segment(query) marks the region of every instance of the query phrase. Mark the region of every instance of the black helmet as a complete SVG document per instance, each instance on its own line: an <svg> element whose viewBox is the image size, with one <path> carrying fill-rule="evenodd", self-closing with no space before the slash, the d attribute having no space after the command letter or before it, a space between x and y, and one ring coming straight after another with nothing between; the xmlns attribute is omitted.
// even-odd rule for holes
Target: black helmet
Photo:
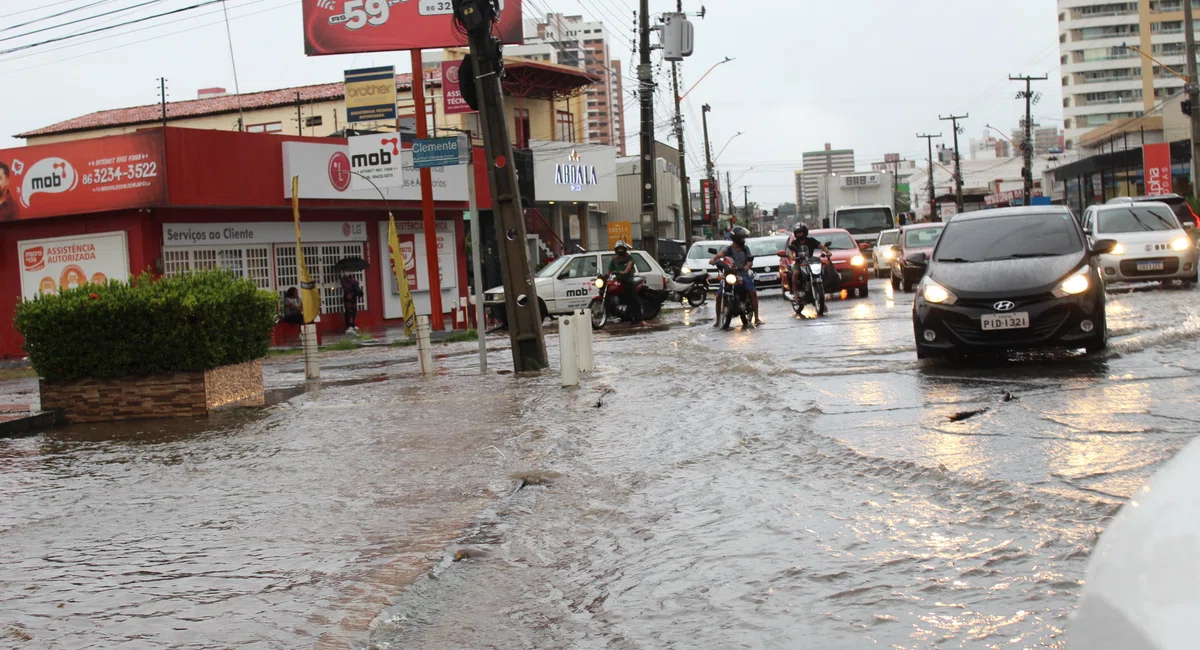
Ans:
<svg viewBox="0 0 1200 650"><path fill-rule="evenodd" d="M797 223L794 228L793 233L798 238L802 238L807 237L809 233L809 229L807 225L802 223Z"/></svg>
<svg viewBox="0 0 1200 650"><path fill-rule="evenodd" d="M751 234L745 227L737 226L731 229L731 240L739 245L743 245L746 238Z"/></svg>

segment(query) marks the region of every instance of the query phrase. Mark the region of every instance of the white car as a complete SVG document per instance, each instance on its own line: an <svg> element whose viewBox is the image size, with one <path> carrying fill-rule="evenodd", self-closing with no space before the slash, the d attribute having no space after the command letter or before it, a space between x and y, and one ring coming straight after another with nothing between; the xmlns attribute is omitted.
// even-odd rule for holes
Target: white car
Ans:
<svg viewBox="0 0 1200 650"><path fill-rule="evenodd" d="M780 268L783 263L782 259L777 253L786 249L791 235L774 235L772 236L747 238L746 245L753 257L752 267L755 286L757 290L781 286Z"/></svg>
<svg viewBox="0 0 1200 650"><path fill-rule="evenodd" d="M552 315L569 314L578 309L588 309L592 300L600 293L594 282L596 277L606 272L615 253L610 251L584 253L560 257L536 272L534 278L536 291L543 319ZM661 266L650 256L643 251L633 249L632 255L638 276L645 278L648 287L661 290L666 288L666 275ZM503 286L484 291L485 306L494 318L507 323L506 307Z"/></svg>
<svg viewBox="0 0 1200 650"><path fill-rule="evenodd" d="M892 247L897 246L899 229L891 229L880 232L872 253L873 266L876 279L889 276L891 272L891 263L897 251Z"/></svg>
<svg viewBox="0 0 1200 650"><path fill-rule="evenodd" d="M1107 282L1166 281L1178 280L1194 284L1198 279L1197 263L1200 252L1169 206L1160 202L1133 203L1094 205L1085 210L1082 221L1083 230L1093 242L1104 239L1116 240L1118 244L1112 253L1100 256L1100 262L1103 275Z"/></svg>
<svg viewBox="0 0 1200 650"><path fill-rule="evenodd" d="M726 240L708 240L695 242L688 250L681 273L704 271L708 273L710 283L713 287L717 286L718 279L715 265L709 264L709 260L715 255L708 250L713 249L720 250L732 244Z"/></svg>

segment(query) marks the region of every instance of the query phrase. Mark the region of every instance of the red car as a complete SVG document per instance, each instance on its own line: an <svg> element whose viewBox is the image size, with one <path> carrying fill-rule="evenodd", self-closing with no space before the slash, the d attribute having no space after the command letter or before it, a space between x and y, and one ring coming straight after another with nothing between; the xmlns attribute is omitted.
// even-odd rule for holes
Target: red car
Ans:
<svg viewBox="0 0 1200 650"><path fill-rule="evenodd" d="M839 275L842 289L848 291L851 296L857 291L858 296L865 298L869 295L868 279L869 275L867 263L862 251L849 232L843 229L819 229L810 232L810 236L826 245L831 251L834 265Z"/></svg>
<svg viewBox="0 0 1200 650"><path fill-rule="evenodd" d="M920 282L926 270L926 265L916 265L908 263L907 258L916 253L925 253L928 258L932 258L934 249L944 228L945 223L926 223L901 227L895 246L896 252L892 259L891 274L891 282L894 292L902 288L906 292L911 292L916 284Z"/></svg>

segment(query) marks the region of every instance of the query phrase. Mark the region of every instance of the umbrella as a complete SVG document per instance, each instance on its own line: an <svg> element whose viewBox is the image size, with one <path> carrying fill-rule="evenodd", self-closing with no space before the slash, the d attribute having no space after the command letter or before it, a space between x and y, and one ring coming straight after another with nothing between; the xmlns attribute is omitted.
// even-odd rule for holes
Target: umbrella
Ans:
<svg viewBox="0 0 1200 650"><path fill-rule="evenodd" d="M361 257L349 257L341 260L336 263L336 268L340 270L361 271L365 270L369 267L369 263Z"/></svg>

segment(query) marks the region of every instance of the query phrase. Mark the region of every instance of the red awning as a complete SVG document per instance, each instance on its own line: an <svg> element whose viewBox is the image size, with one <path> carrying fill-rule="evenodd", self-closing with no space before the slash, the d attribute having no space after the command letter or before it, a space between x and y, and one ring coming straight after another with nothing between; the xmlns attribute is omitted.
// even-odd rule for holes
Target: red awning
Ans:
<svg viewBox="0 0 1200 650"><path fill-rule="evenodd" d="M505 92L517 97L547 100L562 100L582 94L591 86L601 82L601 78L580 69L561 65L513 58L505 58L505 76L502 83Z"/></svg>

